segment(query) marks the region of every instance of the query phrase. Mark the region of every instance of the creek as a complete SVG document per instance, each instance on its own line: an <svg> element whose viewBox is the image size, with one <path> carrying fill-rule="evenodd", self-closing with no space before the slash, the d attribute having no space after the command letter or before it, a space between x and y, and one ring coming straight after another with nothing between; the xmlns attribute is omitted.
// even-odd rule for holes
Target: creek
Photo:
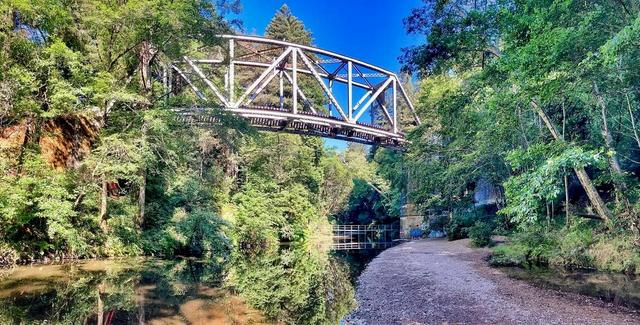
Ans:
<svg viewBox="0 0 640 325"><path fill-rule="evenodd" d="M8 270L0 270L0 324L31 324L36 323L59 324L263 324L286 323L337 323L355 306L354 287L355 279L371 256L331 253L326 268L310 270L310 263L289 262L283 266L261 262L251 263L245 261L238 265L220 265L211 261L188 259L164 260L153 258L135 258L81 261L60 264L21 266ZM314 277L320 277L319 282L304 275L314 271Z"/></svg>
<svg viewBox="0 0 640 325"><path fill-rule="evenodd" d="M500 267L500 269L510 277L528 282L535 286L547 289L569 292L595 297L616 305L628 307L632 309L640 310L640 278L623 274L600 272L588 270L570 270L542 267L531 267L527 268L513 267Z"/></svg>

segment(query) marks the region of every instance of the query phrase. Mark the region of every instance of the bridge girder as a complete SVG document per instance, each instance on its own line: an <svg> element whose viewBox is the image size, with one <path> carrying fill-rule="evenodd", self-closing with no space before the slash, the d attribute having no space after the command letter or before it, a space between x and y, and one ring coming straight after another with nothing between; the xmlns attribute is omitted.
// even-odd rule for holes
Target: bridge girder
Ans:
<svg viewBox="0 0 640 325"><path fill-rule="evenodd" d="M400 147L406 143L400 120L401 109L405 108L416 125L421 123L413 106L397 75L389 71L356 59L318 48L253 36L221 35L228 43L210 58L186 58L171 63L163 74L163 81L173 95L183 91L177 85L187 87L200 101L193 107L182 107L175 109L184 122L204 125L217 122L207 111L221 109L245 118L252 124L260 129L313 135L389 147ZM321 89L329 110L315 107L307 95L311 90L312 84ZM279 98L277 103L261 104L254 103L259 97L268 95ZM262 69L259 74L254 71L239 78L238 74L242 68ZM278 80L276 90L268 89L274 79ZM372 116L368 124L363 117L368 111ZM285 95L284 86L286 82L292 91ZM341 84L343 89L337 91L334 84ZM375 111L380 113L379 119L373 118ZM267 94L270 90L278 94ZM354 103L357 94L360 98Z"/></svg>

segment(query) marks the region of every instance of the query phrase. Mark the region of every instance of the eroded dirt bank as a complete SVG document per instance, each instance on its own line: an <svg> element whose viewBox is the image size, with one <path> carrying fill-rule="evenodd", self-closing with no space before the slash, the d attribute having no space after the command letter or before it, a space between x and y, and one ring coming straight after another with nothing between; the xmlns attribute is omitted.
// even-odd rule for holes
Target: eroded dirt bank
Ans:
<svg viewBox="0 0 640 325"><path fill-rule="evenodd" d="M345 318L346 324L574 324L640 324L640 315L636 312L612 306L594 298L538 288L521 281L511 279L498 270L488 267L484 259L489 250L469 248L467 240L449 242L445 240L424 240L406 243L384 251L369 264L358 280L357 294L358 308Z"/></svg>

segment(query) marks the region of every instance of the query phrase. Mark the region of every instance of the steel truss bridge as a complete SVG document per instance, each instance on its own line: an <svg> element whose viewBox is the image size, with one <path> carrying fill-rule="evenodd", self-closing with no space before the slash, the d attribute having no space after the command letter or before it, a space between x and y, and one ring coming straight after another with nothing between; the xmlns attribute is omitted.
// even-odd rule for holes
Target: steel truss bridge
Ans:
<svg viewBox="0 0 640 325"><path fill-rule="evenodd" d="M161 77L171 96L193 97L198 104L173 106L183 122L204 125L220 122L211 112L220 110L245 118L258 129L311 135L390 147L399 147L406 143L402 122L417 125L420 121L408 96L396 74L376 66L345 56L318 48L258 37L231 35L222 35L223 45L207 54L204 58L185 57L164 67Z"/></svg>

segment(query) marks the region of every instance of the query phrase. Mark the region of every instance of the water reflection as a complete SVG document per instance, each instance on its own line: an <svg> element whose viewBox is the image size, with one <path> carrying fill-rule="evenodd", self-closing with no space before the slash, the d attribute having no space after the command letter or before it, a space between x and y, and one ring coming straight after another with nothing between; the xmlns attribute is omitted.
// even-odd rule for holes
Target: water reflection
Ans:
<svg viewBox="0 0 640 325"><path fill-rule="evenodd" d="M229 276L229 284L235 288L249 304L260 310L270 319L275 319L286 324L337 324L355 305L355 299L354 288L350 276L350 267L342 259L317 249L306 249L298 242L290 245L280 245L277 249L277 253L270 252L249 257L245 255L239 255L234 260L234 266Z"/></svg>
<svg viewBox="0 0 640 325"><path fill-rule="evenodd" d="M554 289L555 290L567 291L600 298L608 302L636 309L640 309L640 278L635 277L622 274L595 272L584 270L577 270L569 271L561 269L541 268L534 267L527 269L512 267L499 268L510 276L518 279L527 281L537 286Z"/></svg>
<svg viewBox="0 0 640 325"><path fill-rule="evenodd" d="M357 274L349 265L361 266L365 264L352 263L354 259L312 250L282 246L276 252L251 257L239 255L224 267L214 263L188 259L169 261L154 259L133 259L90 261L70 264L21 267L0 274L0 324L168 324L336 324L355 306L353 276Z"/></svg>
<svg viewBox="0 0 640 325"><path fill-rule="evenodd" d="M84 263L17 268L0 278L0 324L41 323L70 324L262 324L269 323L257 310L248 307L244 300L221 288L223 272L219 266L190 260L171 261L130 259L115 261L95 261Z"/></svg>

